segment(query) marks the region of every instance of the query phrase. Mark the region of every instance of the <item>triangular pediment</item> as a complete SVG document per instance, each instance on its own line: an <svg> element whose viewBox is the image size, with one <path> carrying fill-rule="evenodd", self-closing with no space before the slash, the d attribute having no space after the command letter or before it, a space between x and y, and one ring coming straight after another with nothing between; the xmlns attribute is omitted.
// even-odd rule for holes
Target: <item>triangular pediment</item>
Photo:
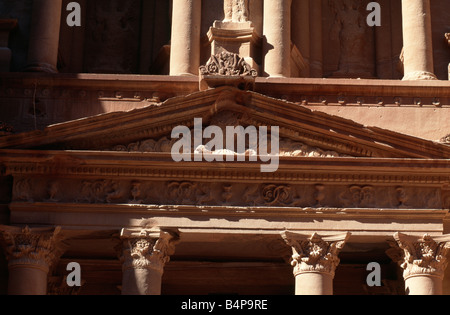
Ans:
<svg viewBox="0 0 450 315"><path fill-rule="evenodd" d="M289 156L342 157L421 158L450 159L450 146L374 127L367 127L350 120L311 110L304 106L294 103L272 98L250 91L243 91L229 87L222 87L170 99L163 103L127 112L115 112L49 126L45 130L24 133L0 138L0 149L76 150L99 151L169 152L174 141L171 137L172 130L178 126L185 126L190 129L194 128L194 120L201 118L204 127L213 125L223 128L227 126L267 126L269 130L273 126L279 127L280 143L280 155Z"/></svg>

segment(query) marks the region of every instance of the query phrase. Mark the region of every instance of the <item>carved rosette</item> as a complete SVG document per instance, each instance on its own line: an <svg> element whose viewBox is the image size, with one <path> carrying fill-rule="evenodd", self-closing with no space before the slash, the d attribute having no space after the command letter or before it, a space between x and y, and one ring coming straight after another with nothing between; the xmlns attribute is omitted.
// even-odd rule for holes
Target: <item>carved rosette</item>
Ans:
<svg viewBox="0 0 450 315"><path fill-rule="evenodd" d="M386 252L391 258L392 260L397 262L403 270L403 275L405 280L410 277L417 276L431 276L440 278L442 280L444 277L444 272L448 263L446 256L450 248L450 236L432 237L426 234L422 238L418 238L405 235L401 233L397 233L393 236L396 242L389 244L393 247Z"/></svg>
<svg viewBox="0 0 450 315"><path fill-rule="evenodd" d="M5 251L9 269L21 266L29 266L34 268L38 268L48 273L51 268L53 267L64 251L64 245L60 234L61 230L60 227L52 229L30 229L29 227L19 228L7 226L0 228L0 232L2 245Z"/></svg>
<svg viewBox="0 0 450 315"><path fill-rule="evenodd" d="M171 231L165 231L158 229L149 229L137 230L123 229L121 234L122 244L121 259L124 271L128 269L149 269L159 271L162 275L165 264L169 262L170 256L174 253L175 245L179 239L178 233Z"/></svg>
<svg viewBox="0 0 450 315"><path fill-rule="evenodd" d="M291 258L291 264L294 268L294 276L304 273L311 272L329 274L334 279L335 271L340 262L338 257L339 253L343 248L350 235L350 233L332 236L326 236L322 237L315 233L310 237L289 232L285 232L281 235L287 244L292 247L293 254Z"/></svg>

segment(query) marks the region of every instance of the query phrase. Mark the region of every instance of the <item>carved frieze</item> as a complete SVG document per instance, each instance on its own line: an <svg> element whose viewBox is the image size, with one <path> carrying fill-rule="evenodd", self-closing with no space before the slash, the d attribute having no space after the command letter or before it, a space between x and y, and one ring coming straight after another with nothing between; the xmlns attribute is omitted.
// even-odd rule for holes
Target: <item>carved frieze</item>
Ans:
<svg viewBox="0 0 450 315"><path fill-rule="evenodd" d="M296 275L307 272L314 272L330 274L333 278L335 273L336 268L339 264L340 260L338 257L339 253L343 248L350 235L350 233L340 235L323 237L315 233L311 236L301 235L285 231L281 234L287 245L292 247L293 254L291 260L291 264L294 268L294 275Z"/></svg>
<svg viewBox="0 0 450 315"><path fill-rule="evenodd" d="M101 204L191 205L196 206L221 206L284 207L314 208L379 209L445 209L445 204L448 197L445 190L431 187L401 186L385 184L381 185L361 185L331 184L289 180L285 182L234 182L224 181L168 180L102 179L85 179L55 178L49 179L38 177L26 177L15 180L13 202L39 202L62 203Z"/></svg>

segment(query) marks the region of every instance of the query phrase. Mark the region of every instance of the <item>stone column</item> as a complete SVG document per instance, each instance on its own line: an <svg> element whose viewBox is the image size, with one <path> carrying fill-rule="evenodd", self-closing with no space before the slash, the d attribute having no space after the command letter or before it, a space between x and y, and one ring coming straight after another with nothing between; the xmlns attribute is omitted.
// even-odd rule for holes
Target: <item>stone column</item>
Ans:
<svg viewBox="0 0 450 315"><path fill-rule="evenodd" d="M200 64L200 43L201 21L201 0L174 0L173 3L172 30L170 68L170 75L198 75Z"/></svg>
<svg viewBox="0 0 450 315"><path fill-rule="evenodd" d="M302 70L301 75L303 77L310 77L310 11L309 6L310 8L309 0L298 0L292 2L292 36L293 40L297 45L301 53L305 63L305 68Z"/></svg>
<svg viewBox="0 0 450 315"><path fill-rule="evenodd" d="M10 72L10 65L11 61L12 53L8 46L9 39L9 35L12 30L17 27L18 21L14 19L0 19L0 72Z"/></svg>
<svg viewBox="0 0 450 315"><path fill-rule="evenodd" d="M403 80L432 80L437 79L434 72L431 19L430 0L402 0L403 33L404 51L404 76Z"/></svg>
<svg viewBox="0 0 450 315"><path fill-rule="evenodd" d="M450 235L435 237L427 235L420 237L409 236L401 233L397 233L393 236L396 242L390 245L394 247L386 252L394 261L398 262L403 271L403 275L405 282L406 295L442 295L444 272L448 264L446 256L450 247Z"/></svg>
<svg viewBox="0 0 450 315"><path fill-rule="evenodd" d="M9 275L8 290L9 295L47 295L47 280L50 269L54 266L62 254L63 250L60 234L60 228L50 229L30 229L27 227L23 229L14 227L2 226L0 230L3 248L4 247L8 264Z"/></svg>
<svg viewBox="0 0 450 315"><path fill-rule="evenodd" d="M122 244L123 246L121 259L123 267L122 295L160 295L162 279L165 264L170 260L170 255L173 255L175 244L179 238L178 233L171 231L164 231L157 228L139 230L129 229L123 229L121 233Z"/></svg>
<svg viewBox="0 0 450 315"><path fill-rule="evenodd" d="M323 48L322 35L323 31L322 22L322 1L310 0L310 35L311 41L310 46L311 50L310 55L310 76L314 78L323 78Z"/></svg>
<svg viewBox="0 0 450 315"><path fill-rule="evenodd" d="M28 56L28 64L25 71L56 73L58 72L57 67L60 29L61 22L62 0L33 0L33 10L31 24L31 29Z"/></svg>
<svg viewBox="0 0 450 315"><path fill-rule="evenodd" d="M315 233L311 236L304 235L288 232L284 232L282 235L287 244L292 247L293 255L292 254L291 264L294 268L294 274L296 282L295 287L295 295L333 295L333 280L335 275L335 271L340 261L338 257L339 252L344 246L350 235L349 233L331 236L320 236Z"/></svg>
<svg viewBox="0 0 450 315"><path fill-rule="evenodd" d="M291 43L291 4L292 0L264 0L264 20L263 31L264 41L263 50L264 70L266 74L271 77L290 77Z"/></svg>

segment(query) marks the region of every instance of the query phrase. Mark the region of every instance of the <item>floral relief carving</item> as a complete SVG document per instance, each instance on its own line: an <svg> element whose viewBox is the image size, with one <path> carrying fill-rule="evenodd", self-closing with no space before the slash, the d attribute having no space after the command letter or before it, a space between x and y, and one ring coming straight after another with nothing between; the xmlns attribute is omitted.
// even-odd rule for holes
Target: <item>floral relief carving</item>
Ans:
<svg viewBox="0 0 450 315"><path fill-rule="evenodd" d="M349 233L330 237L324 237L320 236L316 233L309 237L285 231L281 234L287 245L292 246L292 251L291 264L294 268L294 276L306 272L317 272L329 274L334 277L336 268L339 264L340 260L338 257L339 253L343 248L350 235Z"/></svg>
<svg viewBox="0 0 450 315"><path fill-rule="evenodd" d="M352 206L353 207L369 207L373 206L374 199L375 195L374 188L371 186L363 186L353 185L355 186L350 186L347 190L340 194L340 198L344 206L348 207Z"/></svg>
<svg viewBox="0 0 450 315"><path fill-rule="evenodd" d="M28 226L24 228L6 228L0 230L1 241L5 251L9 266L16 265L31 265L39 268L47 272L52 267L62 254L64 249L64 245L60 236L61 228L49 229L44 231L35 229L30 229Z"/></svg>
<svg viewBox="0 0 450 315"><path fill-rule="evenodd" d="M258 75L256 70L251 68L251 67L245 60L237 54L224 51L220 53L212 56L205 66L200 66L200 73L203 75L209 75L232 76L246 76L257 77Z"/></svg>
<svg viewBox="0 0 450 315"><path fill-rule="evenodd" d="M81 191L81 199L77 200L80 202L97 203L112 203L117 200L121 200L125 197L125 193L120 187L120 183L115 181L109 180L96 180L92 181L83 181Z"/></svg>
<svg viewBox="0 0 450 315"><path fill-rule="evenodd" d="M138 231L127 230L125 229L121 232L122 246L120 256L123 266L123 270L130 269L152 269L163 273L163 269L166 263L170 261L170 255L174 254L175 246L179 239L179 235L177 233L170 231L165 231L158 229L145 229Z"/></svg>
<svg viewBox="0 0 450 315"><path fill-rule="evenodd" d="M387 251L392 260L397 262L403 270L403 275L405 279L415 275L431 275L439 277L443 279L445 270L448 264L447 257L450 247L450 238L444 236L444 238L438 237L434 238L426 233L422 238L411 237L398 232L394 236L395 242L391 242L390 244L392 248Z"/></svg>

